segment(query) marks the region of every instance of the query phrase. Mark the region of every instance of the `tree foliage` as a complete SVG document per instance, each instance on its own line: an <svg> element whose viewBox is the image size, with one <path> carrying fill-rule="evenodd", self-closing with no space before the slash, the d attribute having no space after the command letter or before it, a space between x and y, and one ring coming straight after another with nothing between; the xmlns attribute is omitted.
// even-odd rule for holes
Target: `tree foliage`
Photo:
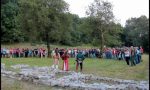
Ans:
<svg viewBox="0 0 150 90"><path fill-rule="evenodd" d="M107 35L106 35L111 28L110 29L111 24L110 24L113 20L114 16L112 10L112 4L110 2L99 0L94 0L94 2L90 5L88 10L87 11L87 15L88 15L93 19L91 19L94 24L96 33L98 32L98 34L100 41L100 47L101 45L100 49L102 50L104 45L104 41L105 41Z"/></svg>
<svg viewBox="0 0 150 90"><path fill-rule="evenodd" d="M149 48L149 19L145 16L141 15L143 16L141 16L138 18L132 18L127 20L126 23L124 30L125 40L125 45L128 46L132 46L130 45L137 46L142 46L146 49L144 50L148 50Z"/></svg>
<svg viewBox="0 0 150 90"><path fill-rule="evenodd" d="M5 2L3 1L1 5L2 5L1 10L1 34L2 32L1 37L2 37L1 41L3 42L7 42L10 43L22 41L23 38L21 33L18 29L18 25L16 19L16 17L18 13L19 8L16 0L6 0Z"/></svg>
<svg viewBox="0 0 150 90"><path fill-rule="evenodd" d="M120 23L115 23L114 20L114 16L112 10L112 5L110 2L99 0L94 0L94 1L89 7L86 13L87 13L88 17L86 17L80 18L78 15L69 13L68 9L69 5L63 0L2 0L1 3L1 33L2 33L1 37L1 42L4 43L27 42L34 43L38 42L42 43L46 43L47 45L48 51L50 48L50 44L58 44L74 46L84 44L90 44L96 46L100 46L102 50L104 45L111 47L124 45L128 46L132 45L137 46L141 45L142 46L147 50L149 49L149 34L148 36L149 30L149 20L146 16L142 16L138 18L132 18L126 21L126 26L122 27Z"/></svg>

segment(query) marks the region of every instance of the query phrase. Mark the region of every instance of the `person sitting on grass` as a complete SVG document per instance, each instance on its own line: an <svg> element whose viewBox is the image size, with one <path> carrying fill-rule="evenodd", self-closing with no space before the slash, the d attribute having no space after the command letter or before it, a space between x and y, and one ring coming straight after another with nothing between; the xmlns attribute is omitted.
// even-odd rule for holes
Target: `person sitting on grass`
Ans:
<svg viewBox="0 0 150 90"><path fill-rule="evenodd" d="M80 50L76 57L76 70L78 73L78 67L80 64L80 70L82 73L83 65L83 61L85 58L81 51Z"/></svg>

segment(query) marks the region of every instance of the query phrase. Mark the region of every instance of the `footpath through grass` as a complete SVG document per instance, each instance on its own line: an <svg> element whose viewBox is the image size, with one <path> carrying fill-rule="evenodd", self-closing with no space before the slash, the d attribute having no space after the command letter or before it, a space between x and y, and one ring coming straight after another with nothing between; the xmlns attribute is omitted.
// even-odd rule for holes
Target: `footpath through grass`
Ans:
<svg viewBox="0 0 150 90"><path fill-rule="evenodd" d="M149 80L149 55L143 55L143 62L137 65L132 67L127 65L126 66L126 62L122 60L123 61L105 59L101 59L93 58L95 59L90 58L86 58L84 62L83 69L83 73L90 74L92 74L96 76L100 76L107 77L123 79L141 80ZM6 63L5 64L8 68L12 65L19 64L27 64L31 66L51 66L53 62L54 61L50 58L18 58L2 58L1 61L2 63ZM71 71L75 71L75 60L74 58L70 58L69 61L69 68ZM59 65L59 69L63 68L62 67L62 60L60 60Z"/></svg>

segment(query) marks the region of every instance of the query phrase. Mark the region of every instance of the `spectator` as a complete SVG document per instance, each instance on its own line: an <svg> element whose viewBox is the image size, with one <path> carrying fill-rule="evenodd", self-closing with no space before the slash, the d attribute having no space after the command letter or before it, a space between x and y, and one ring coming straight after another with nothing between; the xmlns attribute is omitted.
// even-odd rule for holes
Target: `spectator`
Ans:
<svg viewBox="0 0 150 90"><path fill-rule="evenodd" d="M128 48L126 48L125 51L125 59L128 66L129 64L130 56L130 52Z"/></svg>
<svg viewBox="0 0 150 90"><path fill-rule="evenodd" d="M135 61L135 50L133 46L132 45L130 49L131 57L130 55L131 60L130 58L131 64L131 66L135 66L136 65L134 59Z"/></svg>

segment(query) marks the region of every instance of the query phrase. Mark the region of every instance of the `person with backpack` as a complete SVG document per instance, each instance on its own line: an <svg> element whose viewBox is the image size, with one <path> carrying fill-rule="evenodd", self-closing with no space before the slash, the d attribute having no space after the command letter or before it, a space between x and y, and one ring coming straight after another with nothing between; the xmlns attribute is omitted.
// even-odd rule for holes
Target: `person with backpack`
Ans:
<svg viewBox="0 0 150 90"><path fill-rule="evenodd" d="M83 61L85 58L81 51L80 50L76 57L76 71L78 71L78 67L80 64L80 70L82 73L83 65Z"/></svg>

